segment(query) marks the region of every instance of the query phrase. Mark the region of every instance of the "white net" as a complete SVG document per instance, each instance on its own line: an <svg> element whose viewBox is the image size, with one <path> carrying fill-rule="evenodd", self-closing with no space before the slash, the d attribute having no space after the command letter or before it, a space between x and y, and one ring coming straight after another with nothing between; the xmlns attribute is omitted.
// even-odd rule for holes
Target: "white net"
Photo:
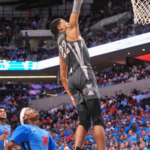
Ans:
<svg viewBox="0 0 150 150"><path fill-rule="evenodd" d="M131 0L132 2L133 9L134 15L134 20L135 24L142 23L143 25L148 24L150 23L150 0Z"/></svg>

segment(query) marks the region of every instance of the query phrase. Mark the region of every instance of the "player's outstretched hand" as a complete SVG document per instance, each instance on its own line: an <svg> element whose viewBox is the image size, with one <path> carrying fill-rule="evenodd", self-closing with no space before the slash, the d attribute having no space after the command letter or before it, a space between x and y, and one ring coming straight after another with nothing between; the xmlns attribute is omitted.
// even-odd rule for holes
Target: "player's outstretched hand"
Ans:
<svg viewBox="0 0 150 150"><path fill-rule="evenodd" d="M72 99L72 103L75 108L76 106L74 99L73 101Z"/></svg>
<svg viewBox="0 0 150 150"><path fill-rule="evenodd" d="M69 97L71 98L73 106L76 107L76 106L73 96Z"/></svg>

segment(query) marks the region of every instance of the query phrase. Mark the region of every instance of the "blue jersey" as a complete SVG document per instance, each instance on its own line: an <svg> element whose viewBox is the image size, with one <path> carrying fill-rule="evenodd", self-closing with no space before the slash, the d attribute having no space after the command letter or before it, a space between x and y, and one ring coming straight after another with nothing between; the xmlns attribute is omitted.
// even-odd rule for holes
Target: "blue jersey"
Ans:
<svg viewBox="0 0 150 150"><path fill-rule="evenodd" d="M141 130L137 132L135 133L137 133L139 138L143 137L142 136L142 131Z"/></svg>
<svg viewBox="0 0 150 150"><path fill-rule="evenodd" d="M17 127L12 136L9 140L9 141L13 141L21 146L23 150L32 150L30 149L35 150L54 150L57 145L56 144L52 139L50 135L49 136L48 132L35 126L29 125L31 124L24 124L26 125L21 125Z"/></svg>
<svg viewBox="0 0 150 150"><path fill-rule="evenodd" d="M137 142L137 138L134 136L130 137L129 136L127 140L129 143L131 147L132 145L131 146L132 142L133 141Z"/></svg>
<svg viewBox="0 0 150 150"><path fill-rule="evenodd" d="M146 130L146 134L150 134L150 128L147 128Z"/></svg>
<svg viewBox="0 0 150 150"><path fill-rule="evenodd" d="M4 126L0 124L0 136L4 134L5 133L6 134L7 132L8 136L8 140L9 140L11 133L10 126L8 124L4 124L6 125ZM3 150L4 148L4 140L0 140L0 150Z"/></svg>
<svg viewBox="0 0 150 150"><path fill-rule="evenodd" d="M142 138L148 143L149 142L149 138L150 137L146 136Z"/></svg>

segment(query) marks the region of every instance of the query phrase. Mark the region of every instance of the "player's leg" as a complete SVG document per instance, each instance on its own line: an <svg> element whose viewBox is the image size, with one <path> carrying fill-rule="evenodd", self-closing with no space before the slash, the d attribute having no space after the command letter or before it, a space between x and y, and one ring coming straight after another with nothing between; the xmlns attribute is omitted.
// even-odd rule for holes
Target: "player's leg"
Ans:
<svg viewBox="0 0 150 150"><path fill-rule="evenodd" d="M90 115L89 117L88 112L85 102L82 103L77 105L78 115L79 115L80 123L76 131L75 136L75 149L77 150L81 150L85 139L85 137L90 126L91 125L90 120Z"/></svg>
<svg viewBox="0 0 150 150"><path fill-rule="evenodd" d="M81 150L85 139L85 137L87 133L87 132L82 125L79 125L77 128L75 135L75 149L77 150Z"/></svg>
<svg viewBox="0 0 150 150"><path fill-rule="evenodd" d="M104 126L103 119L101 115L101 110L100 106L99 99L93 99L95 100L90 100L86 101L86 104L88 108L89 114L91 115L94 127L93 133L94 139L95 139L97 144L98 150L104 150L105 148L105 137Z"/></svg>

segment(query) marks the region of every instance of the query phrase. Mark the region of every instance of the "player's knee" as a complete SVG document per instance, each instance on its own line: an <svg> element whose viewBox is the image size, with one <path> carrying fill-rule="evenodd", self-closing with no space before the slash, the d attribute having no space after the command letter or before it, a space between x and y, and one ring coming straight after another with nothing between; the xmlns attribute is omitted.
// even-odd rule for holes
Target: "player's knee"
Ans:
<svg viewBox="0 0 150 150"><path fill-rule="evenodd" d="M80 124L81 125L82 125L86 131L88 131L91 125L91 122L88 120L84 121L86 120L82 121L81 119Z"/></svg>

